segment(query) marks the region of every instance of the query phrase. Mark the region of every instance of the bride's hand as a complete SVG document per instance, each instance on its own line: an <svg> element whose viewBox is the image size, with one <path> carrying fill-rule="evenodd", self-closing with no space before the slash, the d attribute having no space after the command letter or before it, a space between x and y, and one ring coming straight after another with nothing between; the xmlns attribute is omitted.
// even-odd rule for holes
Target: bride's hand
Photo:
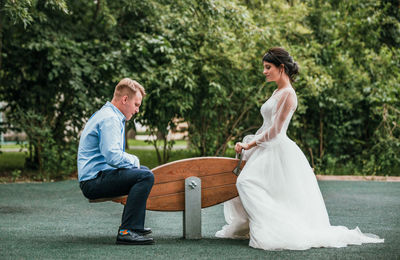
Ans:
<svg viewBox="0 0 400 260"><path fill-rule="evenodd" d="M235 149L236 153L241 153L242 148L243 149L247 150L249 149L249 145L245 143L244 143L239 142L235 144Z"/></svg>

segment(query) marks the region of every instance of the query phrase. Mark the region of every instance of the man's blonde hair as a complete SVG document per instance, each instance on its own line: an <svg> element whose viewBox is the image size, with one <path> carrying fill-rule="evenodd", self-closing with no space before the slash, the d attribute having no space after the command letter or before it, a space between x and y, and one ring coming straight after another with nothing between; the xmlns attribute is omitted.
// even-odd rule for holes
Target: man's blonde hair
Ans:
<svg viewBox="0 0 400 260"><path fill-rule="evenodd" d="M144 87L142 86L136 81L129 78L124 78L119 82L115 88L114 95L114 97L118 97L119 98L126 95L130 98L136 95L136 94L139 90L143 98L146 95Z"/></svg>

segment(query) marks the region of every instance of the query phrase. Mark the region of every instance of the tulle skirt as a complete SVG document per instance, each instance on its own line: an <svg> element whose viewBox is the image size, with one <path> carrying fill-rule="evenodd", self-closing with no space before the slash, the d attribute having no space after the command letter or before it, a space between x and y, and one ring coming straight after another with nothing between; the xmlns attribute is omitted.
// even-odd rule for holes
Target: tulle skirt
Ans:
<svg viewBox="0 0 400 260"><path fill-rule="evenodd" d="M331 226L324 202L314 173L306 158L298 146L286 136L280 136L264 146L258 146L250 150L245 154L246 164L237 180L237 187L240 196L224 203L224 213L227 224L215 236L222 238L249 238L250 247L272 250L290 249L295 250L304 250L313 247L344 247L351 244L359 245L363 243L380 243L385 241L374 234L364 234L357 228L351 230L343 226Z"/></svg>

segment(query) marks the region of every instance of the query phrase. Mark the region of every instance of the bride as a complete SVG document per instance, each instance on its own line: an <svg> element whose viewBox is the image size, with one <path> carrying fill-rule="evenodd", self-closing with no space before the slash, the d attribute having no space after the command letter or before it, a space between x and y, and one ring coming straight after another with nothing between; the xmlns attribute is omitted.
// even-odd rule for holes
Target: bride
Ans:
<svg viewBox="0 0 400 260"><path fill-rule="evenodd" d="M380 243L385 241L374 234L364 234L357 228L350 230L343 226L331 226L325 205L315 176L306 158L298 146L286 136L286 131L292 116L297 106L297 99L296 94L291 84L298 71L298 66L288 52L281 48L273 47L263 57L264 74L268 82L276 82L277 88L272 95L261 107L261 112L263 119L263 124L255 135L246 136L243 141L236 144L235 149L238 154L244 148L243 158L247 162L236 182L239 196L225 203L224 208L225 219L228 224L216 233L216 237L225 238L250 238L249 246L269 250L289 249L294 250L304 250L313 247L344 247L351 244L374 243Z"/></svg>

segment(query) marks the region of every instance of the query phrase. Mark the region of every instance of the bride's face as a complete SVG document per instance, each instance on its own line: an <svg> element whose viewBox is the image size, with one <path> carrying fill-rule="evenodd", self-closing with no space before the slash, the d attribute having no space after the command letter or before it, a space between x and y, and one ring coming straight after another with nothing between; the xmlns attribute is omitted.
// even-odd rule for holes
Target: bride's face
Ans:
<svg viewBox="0 0 400 260"><path fill-rule="evenodd" d="M264 68L263 73L266 77L267 82L277 81L281 76L281 73L278 67L277 67L272 63L271 63L264 61L263 64Z"/></svg>

